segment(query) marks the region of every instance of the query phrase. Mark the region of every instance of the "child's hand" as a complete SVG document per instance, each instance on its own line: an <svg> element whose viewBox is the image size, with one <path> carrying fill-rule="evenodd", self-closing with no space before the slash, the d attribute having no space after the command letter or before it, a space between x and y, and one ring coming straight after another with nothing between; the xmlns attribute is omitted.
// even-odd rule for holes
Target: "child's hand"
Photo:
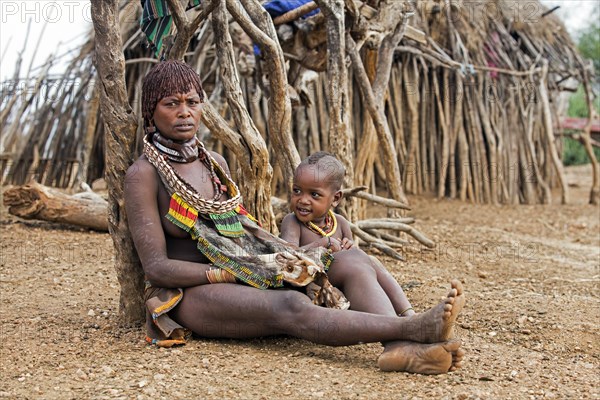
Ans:
<svg viewBox="0 0 600 400"><path fill-rule="evenodd" d="M332 252L336 252L342 250L342 245L341 241L335 238L329 237L323 237L320 241L322 247L324 247L331 250Z"/></svg>
<svg viewBox="0 0 600 400"><path fill-rule="evenodd" d="M345 250L349 249L353 247L354 243L351 239L347 238L343 238L341 242L341 249Z"/></svg>
<svg viewBox="0 0 600 400"><path fill-rule="evenodd" d="M338 251L342 250L342 243L338 240L330 236L330 237L323 238L326 242L325 247L329 249L334 253Z"/></svg>

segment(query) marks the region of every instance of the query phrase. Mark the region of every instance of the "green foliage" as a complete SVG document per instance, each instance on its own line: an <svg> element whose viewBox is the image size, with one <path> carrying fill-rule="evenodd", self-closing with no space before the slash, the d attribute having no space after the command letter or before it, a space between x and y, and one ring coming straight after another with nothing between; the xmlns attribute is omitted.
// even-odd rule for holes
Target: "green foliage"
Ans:
<svg viewBox="0 0 600 400"><path fill-rule="evenodd" d="M593 62L596 75L596 81L600 80L600 26L597 22L600 18L600 3L594 7L593 16L589 25L580 30L578 35L578 49L583 57L592 61Z"/></svg>
<svg viewBox="0 0 600 400"><path fill-rule="evenodd" d="M580 165L589 163L589 159L584 147L580 142L569 137L565 137L563 140L563 163L565 166L574 165ZM571 117L588 118L588 113L587 104L583 86L580 86L576 93L571 96L569 100L569 105L567 114ZM596 98L593 104L598 114L600 114L600 98ZM594 153L597 160L600 160L600 149L594 147Z"/></svg>
<svg viewBox="0 0 600 400"><path fill-rule="evenodd" d="M570 96L569 101L569 105L567 115L571 117L586 118L588 117L587 101L584 90L581 84L576 93ZM600 97L596 97L593 102L594 107L599 115L600 113Z"/></svg>
<svg viewBox="0 0 600 400"><path fill-rule="evenodd" d="M595 71L597 75L600 73L600 26L591 26L585 30L582 34L579 39L578 48L584 58L591 60L593 61Z"/></svg>
<svg viewBox="0 0 600 400"><path fill-rule="evenodd" d="M576 165L580 165L589 163L589 159L586 152L584 146L580 142L569 137L565 137L563 140L563 163L565 166ZM596 159L600 161L600 149L594 147L594 154Z"/></svg>

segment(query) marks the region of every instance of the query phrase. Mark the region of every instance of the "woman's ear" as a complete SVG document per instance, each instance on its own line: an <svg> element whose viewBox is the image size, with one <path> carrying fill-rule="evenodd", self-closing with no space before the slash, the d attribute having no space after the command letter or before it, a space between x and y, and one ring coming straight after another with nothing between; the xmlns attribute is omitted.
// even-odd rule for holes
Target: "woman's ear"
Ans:
<svg viewBox="0 0 600 400"><path fill-rule="evenodd" d="M343 197L343 194L341 190L338 190L334 195L333 199L332 204L333 207L337 207Z"/></svg>
<svg viewBox="0 0 600 400"><path fill-rule="evenodd" d="M148 123L145 129L146 133L155 133L156 131L156 127L155 127L153 119L151 119Z"/></svg>

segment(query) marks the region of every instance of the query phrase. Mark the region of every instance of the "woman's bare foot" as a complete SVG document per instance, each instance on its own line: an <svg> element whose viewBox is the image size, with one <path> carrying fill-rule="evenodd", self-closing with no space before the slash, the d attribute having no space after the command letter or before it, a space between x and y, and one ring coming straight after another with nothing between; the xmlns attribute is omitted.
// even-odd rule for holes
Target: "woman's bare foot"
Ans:
<svg viewBox="0 0 600 400"><path fill-rule="evenodd" d="M464 352L460 347L460 343L457 339L441 343L425 344L401 341L387 344L385 349L378 359L378 365L381 370L387 372L392 371L407 372L425 374L441 374L460 368Z"/></svg>
<svg viewBox="0 0 600 400"><path fill-rule="evenodd" d="M454 300L451 303L451 309L449 315L445 314L445 323L444 327L442 331L441 341L445 341L454 338L454 327L457 318L465 304L465 297L462 284L459 280L452 280L451 285L452 289L446 298Z"/></svg>
<svg viewBox="0 0 600 400"><path fill-rule="evenodd" d="M451 282L451 290L442 302L423 313L406 318L408 322L403 327L406 331L405 338L424 343L435 343L444 342L454 337L454 324L464 305L465 299L462 283L456 279Z"/></svg>

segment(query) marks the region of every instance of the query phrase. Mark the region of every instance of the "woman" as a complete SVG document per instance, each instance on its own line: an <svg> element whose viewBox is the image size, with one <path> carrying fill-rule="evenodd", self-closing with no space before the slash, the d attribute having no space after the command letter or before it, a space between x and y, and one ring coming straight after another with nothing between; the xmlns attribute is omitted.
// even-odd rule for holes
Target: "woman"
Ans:
<svg viewBox="0 0 600 400"><path fill-rule="evenodd" d="M449 294L440 304L421 314L403 318L397 316L389 299L379 285L374 270L355 266L352 250L337 253L328 273L330 282L341 290L350 302L351 311L315 306L306 295L295 290L263 290L257 289L275 285L268 269L262 270L260 263L255 263L256 270L250 271L234 259L223 256L243 248L236 245L244 238L260 241L269 234L250 223L240 207L237 186L230 180L226 162L220 155L207 152L196 137L202 111L203 93L198 73L182 62L166 61L155 65L144 80L142 93L144 126L146 133L144 154L127 171L125 187L125 201L131 233L147 279L145 295L148 314L149 341L164 346L183 344L190 330L202 337L245 338L284 334L331 346L349 345L380 341L385 348L377 362L383 371L402 371L431 374L445 373L459 367L463 356L459 341L453 338L453 325L464 303L461 282L453 281Z"/></svg>

